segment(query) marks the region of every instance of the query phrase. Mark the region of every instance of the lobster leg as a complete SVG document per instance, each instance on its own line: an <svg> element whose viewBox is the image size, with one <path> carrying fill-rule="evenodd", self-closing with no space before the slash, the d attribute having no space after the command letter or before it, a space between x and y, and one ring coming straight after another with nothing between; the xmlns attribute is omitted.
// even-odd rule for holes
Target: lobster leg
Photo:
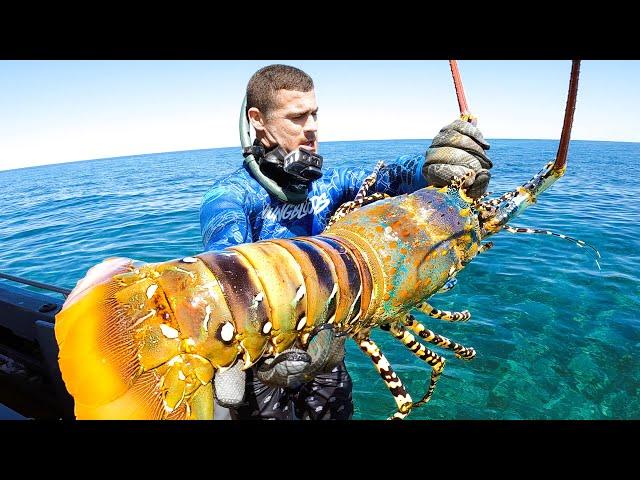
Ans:
<svg viewBox="0 0 640 480"><path fill-rule="evenodd" d="M332 216L327 225L327 229L334 223L341 218L363 206L383 198L387 198L389 195L376 192L369 196L366 195L375 182L379 171L384 165L383 161L379 161L374 168L373 172L367 177L365 179L355 197L354 200L346 202L340 206Z"/></svg>
<svg viewBox="0 0 640 480"><path fill-rule="evenodd" d="M457 357L462 359L469 360L475 357L476 353L474 349L470 347L465 347L452 341L447 338L437 334L423 326L420 322L418 322L412 314L408 314L403 322L406 327L407 327L417 334L426 341L447 349L453 350Z"/></svg>
<svg viewBox="0 0 640 480"><path fill-rule="evenodd" d="M504 202L508 201L512 199L517 195L518 191L510 191L505 193L499 197L494 199L479 203L479 207L486 207L497 206Z"/></svg>
<svg viewBox="0 0 640 480"><path fill-rule="evenodd" d="M356 340L360 349L370 357L383 380L393 396L398 408L398 410L388 419L402 419L406 417L412 408L412 400L399 378L393 370L388 361L375 343L367 337Z"/></svg>
<svg viewBox="0 0 640 480"><path fill-rule="evenodd" d="M445 366L445 359L441 356L430 350L421 343L399 322L389 324L381 325L380 329L390 331L393 336L398 339L413 353L422 360L429 364L432 368L430 383L428 390L418 402L413 403L412 408L418 407L428 402L432 396L436 383L440 376Z"/></svg>
<svg viewBox="0 0 640 480"><path fill-rule="evenodd" d="M488 242L481 244L479 248L478 249L478 254L485 252L491 249L494 245L494 243L492 242Z"/></svg>
<svg viewBox="0 0 640 480"><path fill-rule="evenodd" d="M427 302L423 302L416 307L416 308L422 312L434 318L435 318L452 322L461 322L468 321L471 317L470 312L466 310L459 312L442 311L435 308Z"/></svg>
<svg viewBox="0 0 640 480"><path fill-rule="evenodd" d="M327 229L336 221L361 207L382 199L388 198L390 196L385 193L374 192L374 193L370 195L359 200L355 200L347 202L340 206L336 211L330 220L327 225Z"/></svg>
<svg viewBox="0 0 640 480"><path fill-rule="evenodd" d="M366 197L369 190L374 184L377 178L377 175L379 171L384 165L383 161L379 161L374 168L373 172L367 177L366 177L361 186L354 199L354 202L364 199Z"/></svg>

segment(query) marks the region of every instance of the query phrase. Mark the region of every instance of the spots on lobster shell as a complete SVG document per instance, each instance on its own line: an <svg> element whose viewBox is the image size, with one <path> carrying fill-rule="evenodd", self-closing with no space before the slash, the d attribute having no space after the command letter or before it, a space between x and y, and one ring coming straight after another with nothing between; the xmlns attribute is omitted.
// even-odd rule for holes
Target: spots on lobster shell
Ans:
<svg viewBox="0 0 640 480"><path fill-rule="evenodd" d="M263 301L264 299L264 295L262 291L261 291L257 293L254 298L252 304L250 308L256 308L258 303Z"/></svg>
<svg viewBox="0 0 640 480"><path fill-rule="evenodd" d="M211 313L212 311L210 305L207 304L205 308L205 316L203 320L203 328L205 332L208 331L208 325L210 318Z"/></svg>
<svg viewBox="0 0 640 480"><path fill-rule="evenodd" d="M362 290L361 286L357 295L351 307L351 317L348 323L352 323L356 322L361 315L361 308Z"/></svg>
<svg viewBox="0 0 640 480"><path fill-rule="evenodd" d="M139 318L132 324L132 328L137 326L149 318L150 318L156 315L157 311L155 309L151 309L148 313L143 316Z"/></svg>
<svg viewBox="0 0 640 480"><path fill-rule="evenodd" d="M147 298L150 299L155 293L158 287L158 285L156 284L152 284L147 288L146 293Z"/></svg>
<svg viewBox="0 0 640 480"><path fill-rule="evenodd" d="M337 299L338 285L334 283L334 287L328 300L327 315L328 323L332 323L335 321L335 317L337 305Z"/></svg>
<svg viewBox="0 0 640 480"><path fill-rule="evenodd" d="M174 339L179 337L179 332L175 329L165 324L160 324L159 326L161 331L164 336L170 339Z"/></svg>
<svg viewBox="0 0 640 480"><path fill-rule="evenodd" d="M266 321L262 328L262 333L266 335L269 334L272 329L273 326L271 322L270 321Z"/></svg>
<svg viewBox="0 0 640 480"><path fill-rule="evenodd" d="M306 292L306 289L304 284L303 284L296 290L296 295L293 300L293 305L295 305L302 299Z"/></svg>
<svg viewBox="0 0 640 480"><path fill-rule="evenodd" d="M235 328L233 324L227 321L220 327L219 334L222 341L226 343L230 343L233 340L235 332Z"/></svg>

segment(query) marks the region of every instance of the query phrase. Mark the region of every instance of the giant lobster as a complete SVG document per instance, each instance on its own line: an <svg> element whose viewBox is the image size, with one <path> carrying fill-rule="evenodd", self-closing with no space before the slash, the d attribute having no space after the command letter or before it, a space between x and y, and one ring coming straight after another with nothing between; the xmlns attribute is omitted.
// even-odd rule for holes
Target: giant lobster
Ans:
<svg viewBox="0 0 640 480"><path fill-rule="evenodd" d="M435 333L418 322L410 311L417 309L432 317L452 321L468 321L470 313L438 311L427 300L456 276L474 257L492 246L486 239L502 230L551 233L510 227L507 223L536 201L537 196L564 174L579 73L579 61L573 62L572 70L564 124L557 158L526 183L494 200L473 199L466 193L467 178L459 178L450 186L425 188L410 194L390 198L368 191L380 166L367 178L355 199L343 205L333 216L327 229L318 236L260 241L162 263L146 264L123 258L111 258L92 268L73 290L56 319L55 332L60 349L59 362L63 378L75 402L76 418L177 419L213 419L215 375L239 364L246 370L261 359L276 357L291 346L305 350L318 330L329 324L336 333L350 337L370 357L398 406L391 418L400 419L430 399L446 361L422 342L450 349L461 359L472 359L476 352ZM387 360L369 334L376 327L386 330L432 368L428 390L414 402Z"/></svg>

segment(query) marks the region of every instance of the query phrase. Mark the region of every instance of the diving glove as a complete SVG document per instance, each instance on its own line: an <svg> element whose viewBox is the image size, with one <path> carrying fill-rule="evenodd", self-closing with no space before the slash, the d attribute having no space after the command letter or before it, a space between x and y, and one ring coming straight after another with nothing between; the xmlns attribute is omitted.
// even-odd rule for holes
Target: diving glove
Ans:
<svg viewBox="0 0 640 480"><path fill-rule="evenodd" d="M474 173L466 183L467 193L471 198L478 198L486 192L490 178L490 170L493 166L492 162L484 152L490 148L479 129L468 122L459 119L442 128L433 140L431 145L426 153L426 160L423 166L422 173L429 185L440 187L448 185L457 177L462 177L469 172Z"/></svg>
<svg viewBox="0 0 640 480"><path fill-rule="evenodd" d="M282 352L274 358L267 359L260 364L256 371L258 379L262 382L271 386L289 388L296 388L310 381L318 374L327 373L344 359L345 350L344 345L347 336L335 333L331 324L324 324L311 338L305 351L297 348L290 348Z"/></svg>

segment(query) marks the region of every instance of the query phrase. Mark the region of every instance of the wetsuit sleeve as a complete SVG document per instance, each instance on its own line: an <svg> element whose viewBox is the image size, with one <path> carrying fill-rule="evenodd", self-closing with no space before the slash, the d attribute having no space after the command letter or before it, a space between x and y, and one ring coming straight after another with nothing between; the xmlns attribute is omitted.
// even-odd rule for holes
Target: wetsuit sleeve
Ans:
<svg viewBox="0 0 640 480"><path fill-rule="evenodd" d="M223 186L214 186L203 198L200 210L200 221L203 244L205 251L220 250L230 246L253 241L250 231L250 225L245 207L244 195L236 189Z"/></svg>
<svg viewBox="0 0 640 480"><path fill-rule="evenodd" d="M422 167L425 161L424 155L418 154L410 154L401 156L391 163L385 164L378 174L376 182L370 192L371 193L375 192L386 193L391 196L402 194L411 193L428 185L422 174ZM350 200L354 198L365 178L372 173L373 168L351 168L345 170L344 175L340 175L343 181L344 201Z"/></svg>

